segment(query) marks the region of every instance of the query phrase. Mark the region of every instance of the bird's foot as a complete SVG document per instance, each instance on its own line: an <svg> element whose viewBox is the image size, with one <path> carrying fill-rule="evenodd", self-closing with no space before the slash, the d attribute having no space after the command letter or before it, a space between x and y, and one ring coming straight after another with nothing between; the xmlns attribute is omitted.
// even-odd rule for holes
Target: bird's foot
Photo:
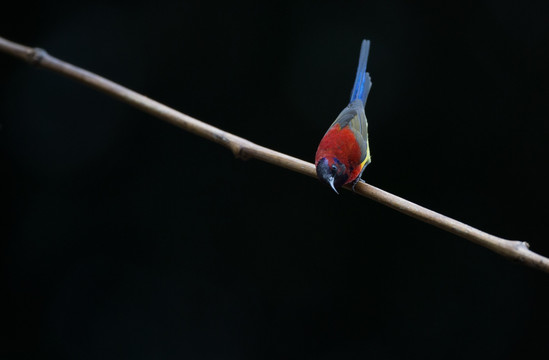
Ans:
<svg viewBox="0 0 549 360"><path fill-rule="evenodd" d="M359 183L361 179L359 178L357 178L354 182L353 180L352 187L353 192L356 192L355 188L358 183Z"/></svg>

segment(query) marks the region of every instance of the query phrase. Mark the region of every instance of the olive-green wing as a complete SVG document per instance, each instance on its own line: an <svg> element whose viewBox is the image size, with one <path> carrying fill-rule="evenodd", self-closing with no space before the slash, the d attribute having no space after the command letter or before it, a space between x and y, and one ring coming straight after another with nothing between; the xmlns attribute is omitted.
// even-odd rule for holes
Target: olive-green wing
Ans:
<svg viewBox="0 0 549 360"><path fill-rule="evenodd" d="M362 162L368 158L366 162L369 162L368 131L368 127L363 105L361 100L356 100L351 103L341 112L332 125L332 127L338 123L342 129L347 126L352 130L360 147L362 156L360 161Z"/></svg>

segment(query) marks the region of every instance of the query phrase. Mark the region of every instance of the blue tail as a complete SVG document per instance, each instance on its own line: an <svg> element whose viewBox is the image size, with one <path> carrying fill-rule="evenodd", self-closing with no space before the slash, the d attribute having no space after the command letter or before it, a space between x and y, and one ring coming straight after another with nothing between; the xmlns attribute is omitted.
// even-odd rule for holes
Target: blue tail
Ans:
<svg viewBox="0 0 549 360"><path fill-rule="evenodd" d="M361 99L364 105L365 104L372 84L369 73L366 71L370 45L370 40L363 40L362 42L360 54L359 63L355 80L350 100L351 102L357 99Z"/></svg>

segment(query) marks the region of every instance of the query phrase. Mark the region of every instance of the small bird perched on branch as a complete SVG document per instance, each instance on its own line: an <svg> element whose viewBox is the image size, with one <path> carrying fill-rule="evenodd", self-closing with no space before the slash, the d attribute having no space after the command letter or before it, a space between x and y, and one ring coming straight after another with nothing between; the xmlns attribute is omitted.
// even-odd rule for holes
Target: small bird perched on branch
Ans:
<svg viewBox="0 0 549 360"><path fill-rule="evenodd" d="M368 138L368 127L364 109L372 83L369 74L366 70L370 44L370 40L363 40L362 42L357 73L352 91L349 105L343 110L332 124L322 139L318 147L315 158L316 171L319 179L332 187L337 194L336 188L349 183L353 183L353 188L360 179L364 170L371 160Z"/></svg>

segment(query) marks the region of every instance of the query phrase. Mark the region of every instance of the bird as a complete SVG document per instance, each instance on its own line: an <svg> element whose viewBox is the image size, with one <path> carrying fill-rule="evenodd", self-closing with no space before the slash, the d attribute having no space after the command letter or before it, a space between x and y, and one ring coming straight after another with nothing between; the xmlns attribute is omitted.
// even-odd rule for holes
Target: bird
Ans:
<svg viewBox="0 0 549 360"><path fill-rule="evenodd" d="M372 84L370 76L366 71L370 45L370 40L362 40L358 66L355 80L348 106L342 111L328 129L320 142L315 155L315 164L317 176L321 182L327 183L337 194L337 188L352 182L352 189L360 181L362 174L366 167L371 161L371 157L368 138L368 125L365 113L365 106Z"/></svg>

